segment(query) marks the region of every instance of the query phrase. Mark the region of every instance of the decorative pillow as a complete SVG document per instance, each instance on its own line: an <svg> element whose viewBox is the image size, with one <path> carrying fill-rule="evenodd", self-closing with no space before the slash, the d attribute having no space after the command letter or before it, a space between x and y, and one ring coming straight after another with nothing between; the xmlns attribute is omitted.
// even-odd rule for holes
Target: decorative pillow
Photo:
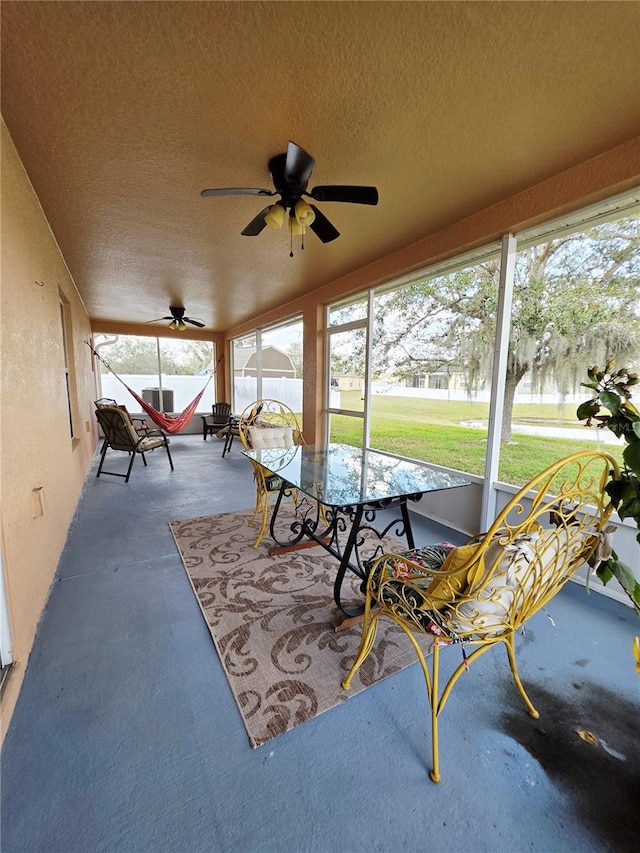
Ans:
<svg viewBox="0 0 640 853"><path fill-rule="evenodd" d="M475 582L478 577L483 575L485 571L484 558L482 554L477 560L473 559L479 548L479 543L473 543L452 549L439 569L437 575L426 590L426 594L438 608L451 602L461 593L465 592L469 586Z"/></svg>
<svg viewBox="0 0 640 853"><path fill-rule="evenodd" d="M421 589L412 584L405 583L401 578L391 577L382 583L376 594L377 601L404 619L412 622L423 631L441 638L441 644L447 644L453 642L457 639L454 633L446 625L441 613L434 609L429 608L430 601Z"/></svg>
<svg viewBox="0 0 640 853"><path fill-rule="evenodd" d="M476 633L492 628L506 629L508 622L508 613L513 601L519 570L525 573L536 547L531 543L531 537L537 537L537 532L532 534L520 534L506 547L496 541L487 548L484 557L484 568L481 576L474 581L461 601L450 608L448 622L457 633Z"/></svg>
<svg viewBox="0 0 640 853"><path fill-rule="evenodd" d="M276 475L265 477L265 486L268 491L279 491L282 485L282 479Z"/></svg>
<svg viewBox="0 0 640 853"><path fill-rule="evenodd" d="M528 533L517 535L512 542L503 547L498 541L489 546L485 554L483 575L472 582L468 593L460 603L450 608L447 622L456 633L477 633L489 629L506 629L511 622L510 612L515 603L519 604L535 585L542 592L559 571L564 576L563 568L569 571L571 559L583 549L586 539L594 532L587 530L577 531L562 529L538 529Z"/></svg>
<svg viewBox="0 0 640 853"><path fill-rule="evenodd" d="M429 607L431 601L427 597L426 591L432 581L432 572L440 568L455 547L447 543L440 543L405 552L397 556L406 558L419 565L424 571L424 579L415 577L416 569L393 556L379 562L369 583L375 599L407 620L412 621L417 628L440 638L439 643L446 644L456 641L444 624L441 614ZM411 576L410 584L405 581Z"/></svg>
<svg viewBox="0 0 640 853"><path fill-rule="evenodd" d="M284 447L286 448L294 446L292 426L263 428L251 426L249 432L252 449L257 450L273 447Z"/></svg>

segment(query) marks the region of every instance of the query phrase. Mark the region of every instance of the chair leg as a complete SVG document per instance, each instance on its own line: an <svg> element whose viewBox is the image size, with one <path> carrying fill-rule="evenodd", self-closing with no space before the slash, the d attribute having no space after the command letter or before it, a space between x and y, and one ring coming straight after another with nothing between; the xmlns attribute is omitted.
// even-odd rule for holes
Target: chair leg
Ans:
<svg viewBox="0 0 640 853"><path fill-rule="evenodd" d="M251 517L248 522L249 526L253 526L259 510L260 510L264 496L262 492L256 483L256 500L253 512Z"/></svg>
<svg viewBox="0 0 640 853"><path fill-rule="evenodd" d="M412 644L417 655L423 672L431 714L432 748L432 757L433 767L429 774L434 783L439 783L441 779L439 767L439 713L443 710L449 691L457 679L457 674L449 682L441 698L438 698L439 686L439 659L440 647L434 637L431 650L432 666L430 675L426 657L412 630L405 625L401 620L394 620L403 630Z"/></svg>
<svg viewBox="0 0 640 853"><path fill-rule="evenodd" d="M172 471L174 470L174 466L173 464L168 442L169 441L165 442L165 447L170 464L170 467Z"/></svg>
<svg viewBox="0 0 640 853"><path fill-rule="evenodd" d="M348 674L342 682L342 687L346 690L350 689L351 681L369 654L374 644L378 626L379 612L371 614L369 609L370 605L367 601L362 630L360 646L355 660Z"/></svg>
<svg viewBox="0 0 640 853"><path fill-rule="evenodd" d="M439 734L438 723L439 711L438 707L439 653L439 646L434 643L432 654L432 672L430 690L428 681L427 684L431 710L432 734L432 756L433 768L429 773L430 777L434 783L439 783L441 778L439 767ZM421 661L425 675L428 679L428 670L425 670L426 666L426 662Z"/></svg>
<svg viewBox="0 0 640 853"><path fill-rule="evenodd" d="M130 454L130 461L127 472L125 478L125 483L128 483L132 469L137 453L134 452ZM144 454L142 454L143 458L144 461Z"/></svg>
<svg viewBox="0 0 640 853"><path fill-rule="evenodd" d="M260 526L257 537L253 545L253 548L258 548L259 544L266 534L267 528L269 505L269 499L268 494L262 496L262 506ZM258 507L257 503L252 522L254 521Z"/></svg>
<svg viewBox="0 0 640 853"><path fill-rule="evenodd" d="M530 716L534 719L539 719L539 713L530 700L521 682L517 668L515 656L515 643L514 634L510 633L508 637L503 639L506 647L512 674L517 687L524 701Z"/></svg>
<svg viewBox="0 0 640 853"><path fill-rule="evenodd" d="M108 447L108 443L105 438L101 452L100 461L96 476L99 477L101 473L106 454Z"/></svg>
<svg viewBox="0 0 640 853"><path fill-rule="evenodd" d="M224 458L227 452L231 451L232 442L233 444L234 435L230 430L225 437L225 443L223 448L222 457Z"/></svg>

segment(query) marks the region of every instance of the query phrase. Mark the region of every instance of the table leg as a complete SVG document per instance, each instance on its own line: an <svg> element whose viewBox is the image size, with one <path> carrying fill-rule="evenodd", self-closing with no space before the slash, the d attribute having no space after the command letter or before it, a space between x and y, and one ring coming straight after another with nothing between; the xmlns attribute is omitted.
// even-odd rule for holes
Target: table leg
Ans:
<svg viewBox="0 0 640 853"><path fill-rule="evenodd" d="M360 608L353 611L346 610L341 601L341 589L347 569L351 569L350 558L355 545L361 522L364 509L363 505L358 505L352 519L352 524L347 543L341 558L337 574L334 583L334 600L339 609L347 616L358 616L361 612Z"/></svg>
<svg viewBox="0 0 640 853"><path fill-rule="evenodd" d="M403 497L400 502L401 514L403 520L405 537L406 537L409 550L410 549L414 549L415 545L411 525L409 514L407 506L407 501L406 497Z"/></svg>
<svg viewBox="0 0 640 853"><path fill-rule="evenodd" d="M344 615L338 618L333 627L336 632L347 629L363 621L364 605L354 610L345 610L341 600L341 589L347 569L351 567L350 560L360 528L363 512L367 509L363 506L359 506L353 518L352 526L344 553L343 553L334 584L334 600L337 605ZM403 530L409 549L413 549L415 545L407 504L407 500L404 496L400 501L400 509L403 526Z"/></svg>

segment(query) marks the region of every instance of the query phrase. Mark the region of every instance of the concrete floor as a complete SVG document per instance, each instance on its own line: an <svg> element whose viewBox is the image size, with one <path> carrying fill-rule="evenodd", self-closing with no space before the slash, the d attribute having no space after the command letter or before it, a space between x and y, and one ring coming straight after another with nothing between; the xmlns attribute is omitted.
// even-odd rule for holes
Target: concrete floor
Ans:
<svg viewBox="0 0 640 853"><path fill-rule="evenodd" d="M416 664L258 749L251 749L231 692L176 550L167 521L252 506L253 488L249 467L237 446L221 460L221 442L196 436L172 437L175 473L160 450L150 454L148 469L137 462L130 483L111 477L95 478L97 458L88 477L37 635L21 694L2 751L2 853L92 853L96 851L266 853L411 851L625 851L640 847L640 748L637 741L640 682L632 664L632 639L640 623L627 607L570 583L547 607L555 625L541 612L518 641L521 676L542 716L536 722L529 717L512 682L503 650L487 653L458 684L441 719L441 785L429 781L430 743L422 673ZM415 528L420 543L442 538L443 533L420 521ZM576 736L575 729L593 730L601 742L593 747Z"/></svg>

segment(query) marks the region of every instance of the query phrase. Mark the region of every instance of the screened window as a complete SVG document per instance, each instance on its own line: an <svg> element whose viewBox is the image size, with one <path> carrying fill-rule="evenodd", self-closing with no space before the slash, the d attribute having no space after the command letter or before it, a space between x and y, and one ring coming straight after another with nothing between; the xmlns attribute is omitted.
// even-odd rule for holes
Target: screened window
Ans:
<svg viewBox="0 0 640 853"><path fill-rule="evenodd" d="M112 369L113 373L100 363L102 396L115 399L133 413L141 413L141 406L129 393L114 373L155 409L169 413L181 413L202 389L215 366L213 343L205 341L122 335L115 336L97 335L95 341L96 350ZM213 381L208 385L199 405L199 412L209 412L214 400L215 386Z"/></svg>
<svg viewBox="0 0 640 853"><path fill-rule="evenodd" d="M278 400L286 404L298 415L302 415L303 337L303 325L300 317L284 324L259 330L249 335L232 340L233 410L239 413L258 399L268 398Z"/></svg>
<svg viewBox="0 0 640 853"><path fill-rule="evenodd" d="M466 265L441 275L425 276L408 284L374 295L371 358L370 447L479 475L484 472L499 280L499 257L488 256L480 263Z"/></svg>
<svg viewBox="0 0 640 853"><path fill-rule="evenodd" d="M520 485L555 459L591 445L607 445L607 449L622 445L609 430L588 429L576 420L576 406L591 395L579 384L587 380L587 368L594 364L604 365L609 357L615 357L618 366L637 365L640 360L640 218L635 215L594 223L579 230L567 229L542 241L526 245L518 251L514 274L513 297L501 435L499 479Z"/></svg>

